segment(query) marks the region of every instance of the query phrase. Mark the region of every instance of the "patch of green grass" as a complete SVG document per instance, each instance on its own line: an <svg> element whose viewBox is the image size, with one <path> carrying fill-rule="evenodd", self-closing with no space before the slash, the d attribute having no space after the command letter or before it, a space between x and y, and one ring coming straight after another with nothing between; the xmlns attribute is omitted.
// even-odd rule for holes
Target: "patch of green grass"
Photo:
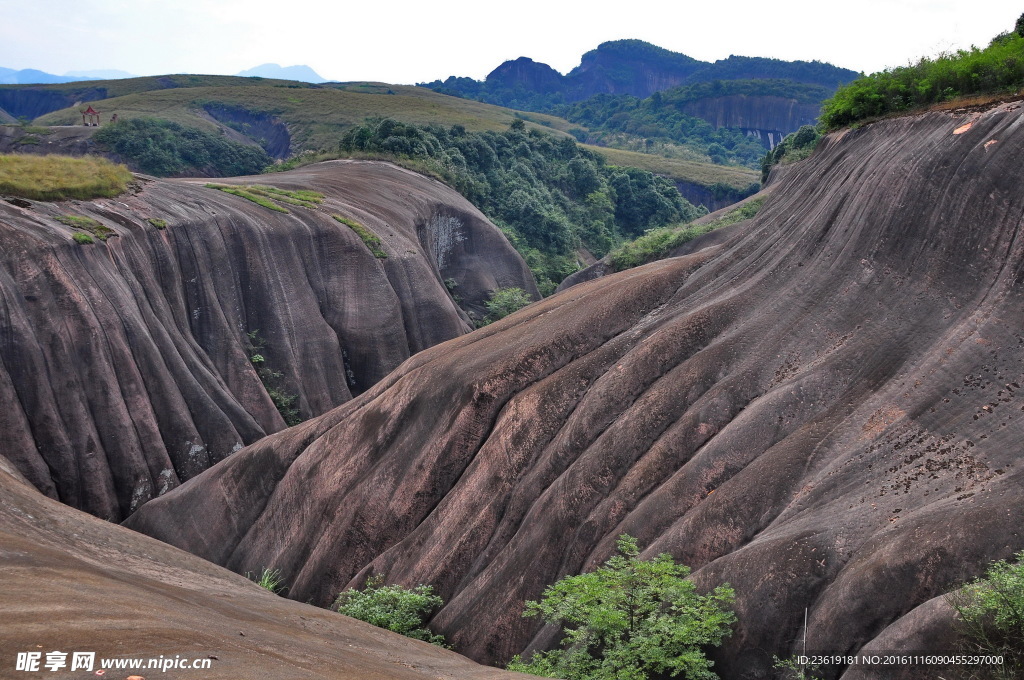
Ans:
<svg viewBox="0 0 1024 680"><path fill-rule="evenodd" d="M229 194L241 197L258 204L271 210L288 214L289 210L278 204L283 203L310 209L316 208L323 200L323 194L308 190L285 190L270 186L262 185L230 185L207 183L205 187L222 191Z"/></svg>
<svg viewBox="0 0 1024 680"><path fill-rule="evenodd" d="M289 214L290 211L280 206L265 196L258 195L249 191L247 187L236 186L207 183L204 187L222 191L229 194L243 198L274 211Z"/></svg>
<svg viewBox="0 0 1024 680"><path fill-rule="evenodd" d="M655 229L649 231L635 240L625 243L609 253L608 260L615 271L621 271L660 259L676 248L700 236L719 228L753 218L766 200L761 198L749 202L712 221L701 224L690 223L685 225Z"/></svg>
<svg viewBox="0 0 1024 680"><path fill-rule="evenodd" d="M321 193L309 190L284 190L276 187L263 185L250 185L245 188L251 193L269 198L276 201L311 209L315 208L323 201L324 197Z"/></svg>
<svg viewBox="0 0 1024 680"><path fill-rule="evenodd" d="M73 240L77 243L82 244L92 244L95 242L92 236L85 233L77 232L72 235Z"/></svg>
<svg viewBox="0 0 1024 680"><path fill-rule="evenodd" d="M165 220L157 218L148 218L148 222L153 226L158 229L164 229L167 227L167 223Z"/></svg>
<svg viewBox="0 0 1024 680"><path fill-rule="evenodd" d="M72 157L52 155L41 156L21 155L0 155L0 194L11 195L29 199L47 201L73 198L84 200L101 197L112 197L123 193L132 179L131 173L122 165L117 165L105 159L96 157Z"/></svg>
<svg viewBox="0 0 1024 680"><path fill-rule="evenodd" d="M40 137L30 134L24 136L17 140L16 144L21 145L37 145L41 144Z"/></svg>
<svg viewBox="0 0 1024 680"><path fill-rule="evenodd" d="M254 576L248 573L245 575L251 580L261 587L273 593L278 594L285 589L281 575L280 570L267 568L266 566L258 576Z"/></svg>
<svg viewBox="0 0 1024 680"><path fill-rule="evenodd" d="M79 229L88 232L103 241L116 234L113 229L92 218L81 216L64 215L54 218L59 222L75 229Z"/></svg>
<svg viewBox="0 0 1024 680"><path fill-rule="evenodd" d="M350 227L361 239L374 256L380 259L384 259L388 257L387 253L382 249L382 241L366 227L353 219L335 214L331 216L337 221Z"/></svg>

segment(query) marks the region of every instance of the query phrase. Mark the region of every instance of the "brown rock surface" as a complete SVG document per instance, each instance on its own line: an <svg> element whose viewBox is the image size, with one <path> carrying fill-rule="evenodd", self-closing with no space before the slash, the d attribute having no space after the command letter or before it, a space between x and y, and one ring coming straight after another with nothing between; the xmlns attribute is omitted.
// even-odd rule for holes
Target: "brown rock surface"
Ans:
<svg viewBox="0 0 1024 680"><path fill-rule="evenodd" d="M115 520L264 435L285 425L250 361L250 332L257 332L266 366L282 374L278 388L295 396L302 416L319 415L369 388L412 354L469 330L469 318L446 289L444 280L454 279L464 308L480 315L489 289L516 285L537 293L529 271L501 233L462 197L440 183L385 163L331 162L276 175L222 181L272 184L284 189L315 189L328 197L317 211L294 206L287 215L194 182L143 180L139 191L112 199L50 203L0 201L0 402L0 450L44 493L93 514ZM93 217L115 233L108 241L79 246L71 238L73 230L54 218L65 215ZM381 238L387 259L376 258L351 228L332 219L332 213L356 219ZM151 217L167 223L162 231L148 222Z"/></svg>
<svg viewBox="0 0 1024 680"><path fill-rule="evenodd" d="M69 667L72 652L96 652L95 670L100 670L100 659L176 659L210 661L208 670L141 670L143 677L171 680L264 680L305 679L368 680L508 679L529 677L480 666L452 652L382 630L341 615L270 594L247 579L164 544L56 503L19 480L12 466L0 456L0 565L5 580L0 596L0 677L76 680L97 675L79 670L27 672L14 670L18 653L33 652L66 652ZM107 670L104 677L122 680L134 672Z"/></svg>
<svg viewBox="0 0 1024 680"><path fill-rule="evenodd" d="M534 621L520 618L522 603L562 576L591 568L609 555L619 533L634 534L649 555L665 551L692 567L703 588L728 580L738 593L736 632L716 657L724 679L766 677L773 654L795 653L809 611L808 649L853 652L875 640L912 640L909 613L1024 546L1024 394L1024 195L1019 160L1024 152L1024 116L1012 106L981 113L928 115L891 120L830 136L815 156L782 175L756 219L723 245L575 286L493 325L421 352L360 397L318 419L261 441L142 509L127 524L240 572L270 565L282 569L296 599L322 604L372 572L404 584L433 583L448 603L432 623L470 657L491 662L551 641ZM920 613L933 626L940 608ZM952 135L970 117L970 131Z"/></svg>

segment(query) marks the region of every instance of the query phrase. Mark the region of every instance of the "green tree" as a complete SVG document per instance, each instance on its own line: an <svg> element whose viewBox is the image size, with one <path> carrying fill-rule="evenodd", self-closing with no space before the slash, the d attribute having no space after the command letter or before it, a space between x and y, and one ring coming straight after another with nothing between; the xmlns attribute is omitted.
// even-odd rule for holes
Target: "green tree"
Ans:
<svg viewBox="0 0 1024 680"><path fill-rule="evenodd" d="M488 311L486 321L490 323L505 317L533 302L530 297L523 289L516 287L509 288L499 288L493 291L489 299L485 304Z"/></svg>
<svg viewBox="0 0 1024 680"><path fill-rule="evenodd" d="M544 591L541 602L527 601L524 616L539 616L548 623L561 624L565 633L560 649L535 653L527 663L517 655L507 667L511 670L570 680L644 680L655 673L704 680L717 678L704 652L705 647L719 645L730 633L735 617L730 608L735 592L725 583L706 595L699 595L694 584L687 579L689 567L676 564L670 555L662 554L651 560L640 560L636 539L624 534L617 540L618 553L594 572L564 578Z"/></svg>
<svg viewBox="0 0 1024 680"><path fill-rule="evenodd" d="M994 562L983 578L977 579L955 592L948 594L946 599L956 612L966 651L974 654L1003 656L1003 664L985 669L986 674L978 677L990 677L1003 679L1024 678L1024 550L1016 555L1017 563L1002 561Z"/></svg>
<svg viewBox="0 0 1024 680"><path fill-rule="evenodd" d="M434 611L443 605L443 599L433 594L432 587L428 585L420 585L410 589L395 585L384 585L382 577L376 576L368 579L363 590L348 589L340 593L334 604L334 609L342 614L409 637L444 646L444 636L434 634L425 626L425 619Z"/></svg>

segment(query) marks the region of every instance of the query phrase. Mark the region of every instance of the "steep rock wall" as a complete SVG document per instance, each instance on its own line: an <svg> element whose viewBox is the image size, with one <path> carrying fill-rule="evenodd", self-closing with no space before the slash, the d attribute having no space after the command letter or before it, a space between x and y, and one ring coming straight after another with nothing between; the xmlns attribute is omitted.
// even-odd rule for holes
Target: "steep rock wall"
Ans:
<svg viewBox="0 0 1024 680"><path fill-rule="evenodd" d="M516 285L537 293L529 270L497 229L457 193L432 180L383 163L333 162L267 177L225 180L238 183L270 183L284 189L314 188L328 197L318 211L293 206L288 215L193 182L143 180L134 193L110 200L0 203L0 330L0 448L42 492L109 520L122 518L144 503L285 424L268 393L273 389L293 396L302 417L316 416L365 391L412 354L470 330L470 319L447 292L443 279L453 277L468 309L481 306L491 288ZM444 269L419 242L441 216L453 216L470 248L448 247ZM80 246L71 240L72 230L54 218L65 215L92 217L115 232L108 241ZM332 219L334 213L360 221L381 239L387 259L376 258L351 228ZM279 378L264 385L249 358L258 353ZM167 222L162 231L148 222L151 217Z"/></svg>
<svg viewBox="0 0 1024 680"><path fill-rule="evenodd" d="M619 533L633 534L650 556L663 551L692 566L701 588L729 581L737 592L737 630L715 657L722 678L762 678L771 674L771 655L797 652L807 610L807 649L849 652L886 645L946 645L946 638L914 636L914 630L949 630L943 608L926 603L1024 547L1024 400L1024 191L1019 181L1019 159L1024 149L1024 115L1006 105L980 114L937 113L883 122L830 136L814 156L783 173L756 219L723 245L575 286L499 322L418 354L367 393L320 418L260 442L140 510L127 524L240 572L271 564L282 569L293 598L325 604L347 585L360 583L371 573L405 584L433 583L447 602L432 624L473 659L504 662L512 653L552 643L551 632L520 616L523 605L560 577L592 568L609 556Z"/></svg>
<svg viewBox="0 0 1024 680"><path fill-rule="evenodd" d="M729 95L731 96L704 99L688 103L684 108L684 113L706 120L717 128L741 128L750 136L756 137L768 148L774 148L786 134L796 131L802 125L815 124L819 111L819 104L801 104L795 99L771 96Z"/></svg>

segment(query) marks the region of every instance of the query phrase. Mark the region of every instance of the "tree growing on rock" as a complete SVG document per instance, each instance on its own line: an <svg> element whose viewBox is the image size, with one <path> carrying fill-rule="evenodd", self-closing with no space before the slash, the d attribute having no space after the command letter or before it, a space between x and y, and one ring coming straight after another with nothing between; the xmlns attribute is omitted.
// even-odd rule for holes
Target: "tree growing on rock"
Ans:
<svg viewBox="0 0 1024 680"><path fill-rule="evenodd" d="M734 600L734 591L725 583L706 595L697 594L695 585L687 579L689 568L675 563L670 555L662 554L651 560L640 560L636 539L624 534L617 542L618 553L594 572L564 578L545 590L540 602L527 601L524 616L540 616L544 621L561 625L565 630L560 649L533 654L528 662L516 656L507 667L511 670L567 680L645 680L653 674L666 674L691 679L710 680L717 677L703 649L719 645L730 633L736 617L729 608Z"/></svg>

